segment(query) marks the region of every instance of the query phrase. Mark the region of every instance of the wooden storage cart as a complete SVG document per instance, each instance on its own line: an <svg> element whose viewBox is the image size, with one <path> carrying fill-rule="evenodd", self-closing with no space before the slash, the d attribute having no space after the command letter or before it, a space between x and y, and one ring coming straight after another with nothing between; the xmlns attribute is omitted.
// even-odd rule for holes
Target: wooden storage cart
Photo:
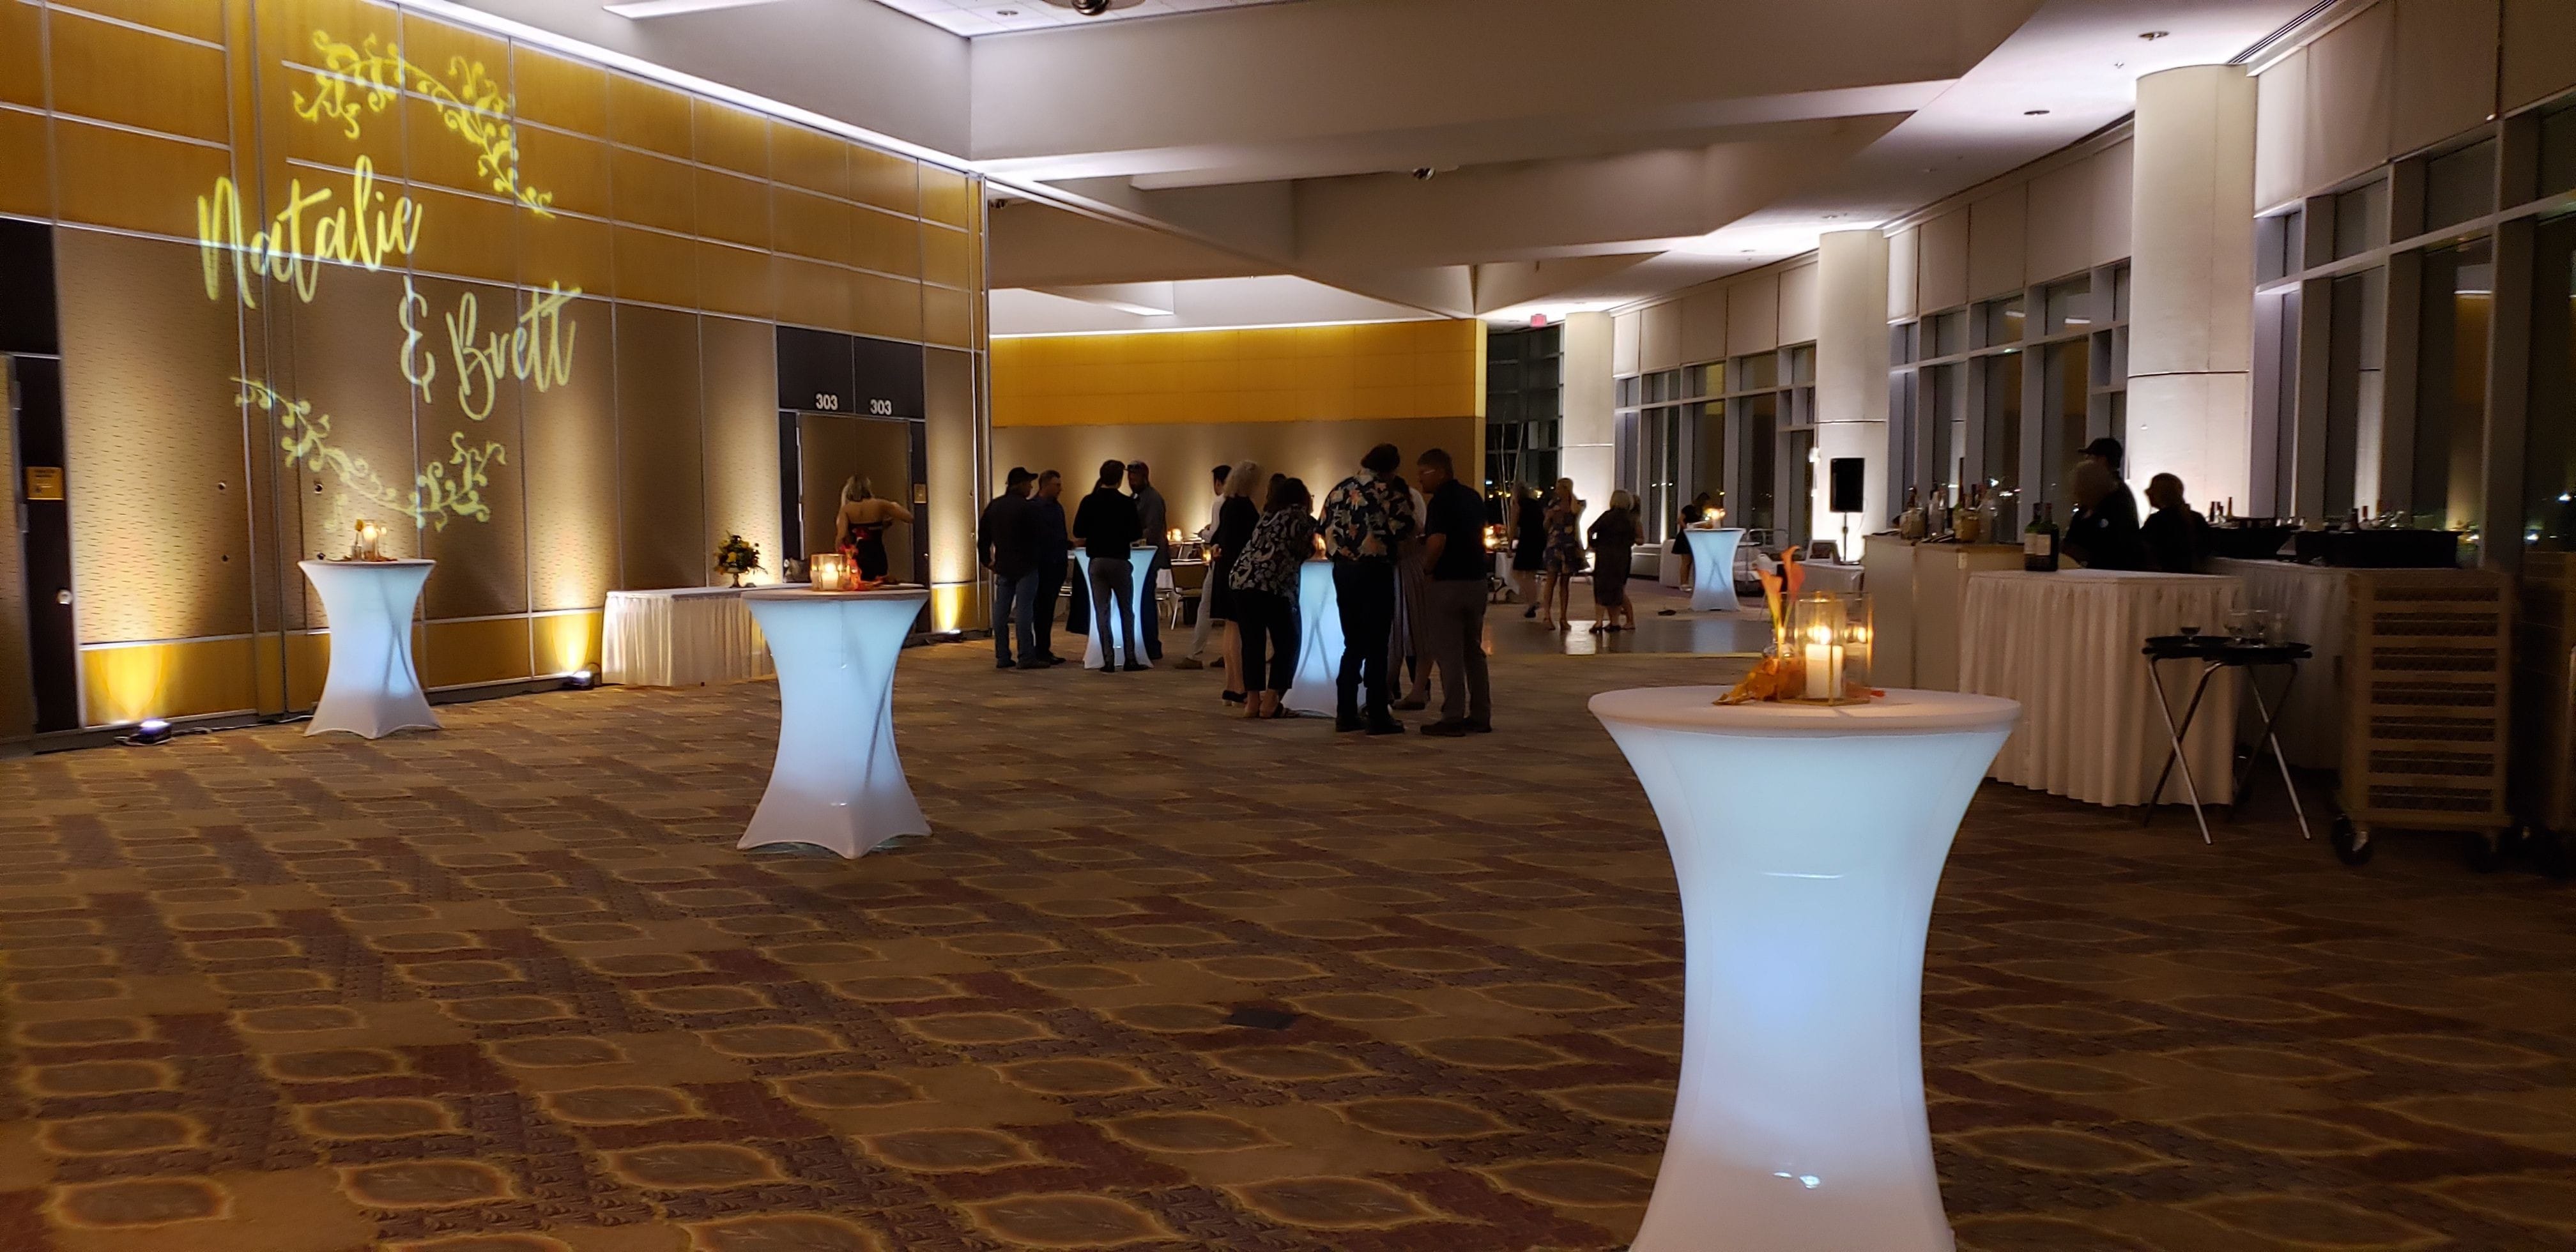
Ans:
<svg viewBox="0 0 2576 1252"><path fill-rule="evenodd" d="M2468 831L2471 863L2492 866L2513 823L2507 793L2513 613L2512 579L2495 571L2448 569L2354 570L2344 657L2345 718L2339 798L2343 811L2333 824L2332 847L2346 864L2368 861L2377 827Z"/></svg>

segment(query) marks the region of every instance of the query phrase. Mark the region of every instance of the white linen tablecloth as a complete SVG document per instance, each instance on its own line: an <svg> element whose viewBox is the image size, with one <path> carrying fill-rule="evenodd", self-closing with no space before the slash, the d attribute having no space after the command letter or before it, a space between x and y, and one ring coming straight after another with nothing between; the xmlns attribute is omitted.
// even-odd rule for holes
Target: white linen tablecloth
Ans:
<svg viewBox="0 0 2576 1252"><path fill-rule="evenodd" d="M670 687L758 678L773 672L767 643L742 599L743 589L724 587L609 592L603 630L602 678L612 684Z"/></svg>
<svg viewBox="0 0 2576 1252"><path fill-rule="evenodd" d="M1996 758L1991 778L2107 807L2144 804L2171 749L2142 651L2145 639L2193 625L2215 635L2244 596L2243 584L2234 577L2081 570L2053 572L1987 571L1968 577L1959 645L1961 690L2017 700L2024 709L2022 721ZM2237 675L2223 671L2211 683L2187 744L2202 803L2231 803ZM2163 672L2177 724L2200 670L2197 663L2173 662ZM2161 797L2168 803L2184 803L2187 793L2178 770Z"/></svg>
<svg viewBox="0 0 2576 1252"><path fill-rule="evenodd" d="M1800 567L1804 572L1804 589L1811 592L1830 591L1847 594L1859 593L1864 590L1863 566L1857 563L1821 562L1801 562Z"/></svg>
<svg viewBox="0 0 2576 1252"><path fill-rule="evenodd" d="M2273 610L2283 616L2285 641L2309 644L2314 658L2302 664L2287 708L2281 711L2276 732L2290 763L2303 768L2340 769L2343 704L2341 674L2352 570L2265 560L2217 559L2210 563L2211 572L2241 578L2245 587L2244 608ZM2250 700L2246 701L2243 737L2249 741L2261 730ZM2263 676L2266 693L2278 690L2279 675Z"/></svg>

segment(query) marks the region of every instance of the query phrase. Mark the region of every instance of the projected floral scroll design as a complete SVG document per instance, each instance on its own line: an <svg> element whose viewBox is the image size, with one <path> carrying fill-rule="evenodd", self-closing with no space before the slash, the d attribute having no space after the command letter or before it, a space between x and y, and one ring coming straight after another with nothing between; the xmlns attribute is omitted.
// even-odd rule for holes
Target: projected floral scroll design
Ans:
<svg viewBox="0 0 2576 1252"><path fill-rule="evenodd" d="M291 463L300 463L309 472L331 471L348 489L375 505L404 514L417 525L443 531L454 517L489 523L493 509L482 497L490 464L506 464L506 449L498 441L487 441L478 449L467 444L461 431L450 433L451 454L443 461L428 462L407 492L387 481L363 457L331 444L331 415L315 411L308 401L286 397L261 381L238 377L232 380L242 388L237 404L271 416L280 430L279 445Z"/></svg>
<svg viewBox="0 0 2576 1252"><path fill-rule="evenodd" d="M448 130L476 148L478 173L489 180L493 190L548 218L553 195L521 184L513 99L480 63L459 54L451 57L444 77L381 47L375 35L354 46L317 29L311 37L322 64L313 70L313 94L293 93L296 115L312 122L336 122L349 140L363 135L362 114L385 112L406 87L429 100Z"/></svg>

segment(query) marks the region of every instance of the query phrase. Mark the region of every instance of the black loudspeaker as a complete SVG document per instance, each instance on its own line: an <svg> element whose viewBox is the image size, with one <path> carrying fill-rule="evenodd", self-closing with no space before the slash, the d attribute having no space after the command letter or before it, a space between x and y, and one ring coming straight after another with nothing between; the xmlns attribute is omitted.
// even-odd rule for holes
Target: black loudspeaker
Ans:
<svg viewBox="0 0 2576 1252"><path fill-rule="evenodd" d="M1829 513L1857 513L1864 509L1864 489L1865 459L1857 457L1832 458L1829 463Z"/></svg>

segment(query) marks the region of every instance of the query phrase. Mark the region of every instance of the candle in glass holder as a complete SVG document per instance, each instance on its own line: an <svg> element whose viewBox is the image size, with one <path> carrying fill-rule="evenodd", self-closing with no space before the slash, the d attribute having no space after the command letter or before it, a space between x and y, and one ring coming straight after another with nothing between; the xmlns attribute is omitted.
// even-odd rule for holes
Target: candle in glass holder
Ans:
<svg viewBox="0 0 2576 1252"><path fill-rule="evenodd" d="M1830 626L1816 625L1808 630L1803 652L1805 676L1803 695L1808 699L1827 700L1836 698L1841 694L1844 651Z"/></svg>
<svg viewBox="0 0 2576 1252"><path fill-rule="evenodd" d="M843 591L849 588L849 565L842 553L816 553L809 560L809 582L814 591Z"/></svg>

